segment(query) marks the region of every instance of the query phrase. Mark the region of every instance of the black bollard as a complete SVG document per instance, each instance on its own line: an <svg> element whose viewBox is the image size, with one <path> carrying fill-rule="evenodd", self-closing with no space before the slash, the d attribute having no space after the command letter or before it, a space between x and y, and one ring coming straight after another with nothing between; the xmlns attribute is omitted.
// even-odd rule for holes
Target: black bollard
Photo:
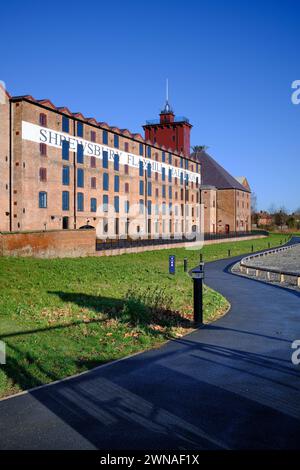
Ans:
<svg viewBox="0 0 300 470"><path fill-rule="evenodd" d="M232 250L228 249L228 257L232 256L231 255L231 251Z"/></svg>
<svg viewBox="0 0 300 470"><path fill-rule="evenodd" d="M186 258L184 258L184 272L187 272L188 270L188 259Z"/></svg>
<svg viewBox="0 0 300 470"><path fill-rule="evenodd" d="M200 253L200 263L204 262L203 261L203 255L204 254Z"/></svg>
<svg viewBox="0 0 300 470"><path fill-rule="evenodd" d="M203 324L203 289L204 267L204 263L202 262L199 266L192 271L193 285L194 307L194 325L199 326Z"/></svg>

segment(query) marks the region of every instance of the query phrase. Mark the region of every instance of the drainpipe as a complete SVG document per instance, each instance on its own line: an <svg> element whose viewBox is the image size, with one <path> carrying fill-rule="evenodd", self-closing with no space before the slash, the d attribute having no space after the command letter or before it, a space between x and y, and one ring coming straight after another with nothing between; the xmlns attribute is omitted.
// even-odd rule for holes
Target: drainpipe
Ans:
<svg viewBox="0 0 300 470"><path fill-rule="evenodd" d="M9 104L9 230L11 233L12 229L12 139L12 103L10 99Z"/></svg>

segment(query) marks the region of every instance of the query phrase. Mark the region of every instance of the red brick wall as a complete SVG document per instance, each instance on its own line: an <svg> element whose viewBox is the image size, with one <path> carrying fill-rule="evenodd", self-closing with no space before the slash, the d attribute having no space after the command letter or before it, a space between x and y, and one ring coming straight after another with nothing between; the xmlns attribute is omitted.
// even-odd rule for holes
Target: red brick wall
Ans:
<svg viewBox="0 0 300 470"><path fill-rule="evenodd" d="M71 257L77 257L92 256L96 254L95 249L95 245L96 235L94 230L56 230L58 231L34 232L0 233L0 256L30 256L40 258Z"/></svg>

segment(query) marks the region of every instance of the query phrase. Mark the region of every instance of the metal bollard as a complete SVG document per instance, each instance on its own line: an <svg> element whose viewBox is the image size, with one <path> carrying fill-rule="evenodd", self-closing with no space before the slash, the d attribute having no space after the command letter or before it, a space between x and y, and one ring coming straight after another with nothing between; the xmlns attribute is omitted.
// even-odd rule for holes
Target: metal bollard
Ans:
<svg viewBox="0 0 300 470"><path fill-rule="evenodd" d="M232 256L231 255L231 251L232 250L228 249L228 257Z"/></svg>
<svg viewBox="0 0 300 470"><path fill-rule="evenodd" d="M186 258L184 258L184 272L187 272L188 270L188 259Z"/></svg>
<svg viewBox="0 0 300 470"><path fill-rule="evenodd" d="M193 286L194 308L194 322L195 326L199 326L203 324L203 290L204 268L204 263L202 262L199 266L192 271Z"/></svg>
<svg viewBox="0 0 300 470"><path fill-rule="evenodd" d="M204 254L200 253L200 263L204 262L203 261L203 255Z"/></svg>
<svg viewBox="0 0 300 470"><path fill-rule="evenodd" d="M252 252L254 252L254 246L252 244L251 250L252 248Z"/></svg>

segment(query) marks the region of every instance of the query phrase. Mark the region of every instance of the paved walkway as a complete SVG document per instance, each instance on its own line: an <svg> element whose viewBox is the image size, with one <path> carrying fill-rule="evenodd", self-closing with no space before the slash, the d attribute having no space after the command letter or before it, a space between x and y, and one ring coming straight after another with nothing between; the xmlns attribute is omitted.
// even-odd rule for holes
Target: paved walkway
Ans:
<svg viewBox="0 0 300 470"><path fill-rule="evenodd" d="M206 264L206 283L224 294L232 304L231 312L215 323L161 348L95 370L71 380L37 390L30 393L0 402L0 449L20 449L179 449L298 448L300 431L300 367L291 363L291 341L300 338L300 294L228 273L228 265L240 259L234 258Z"/></svg>

